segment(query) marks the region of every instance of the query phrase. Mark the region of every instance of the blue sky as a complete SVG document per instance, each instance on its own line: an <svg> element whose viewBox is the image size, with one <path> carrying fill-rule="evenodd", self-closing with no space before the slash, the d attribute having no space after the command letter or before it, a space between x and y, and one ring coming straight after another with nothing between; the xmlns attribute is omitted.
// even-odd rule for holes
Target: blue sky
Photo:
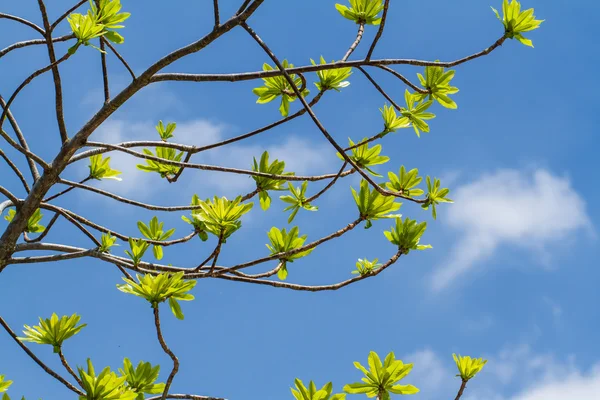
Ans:
<svg viewBox="0 0 600 400"><path fill-rule="evenodd" d="M392 159L378 171L397 171L400 164L443 179L456 203L440 209L437 222L413 204L401 206L405 216L431 222L422 242L433 244L433 250L410 254L382 274L336 292L308 293L216 280L200 280L194 290L195 302L184 304L185 321L178 321L163 307L165 337L182 364L171 391L247 400L292 398L289 389L296 377L322 385L332 380L336 390L361 378L352 361L364 362L371 349L384 355L391 351L416 367L405 381L422 389L415 399L453 398L459 386L451 356L453 352L490 359L482 373L469 385L465 400L593 400L600 391L600 348L597 343L599 290L597 231L600 215L593 206L599 199L596 156L598 116L594 95L599 87L594 17L600 8L594 1L524 1L545 23L531 34L535 50L510 41L492 54L456 69L457 112L436 107L430 133L418 138L408 129L386 136L382 151ZM160 363L164 380L171 366L154 336L151 310L145 302L117 291L118 269L94 260L83 259L59 263L8 267L0 277L1 315L17 330L51 314L80 314L87 327L64 346L71 365L82 365L89 356L97 367L120 367L123 357ZM177 122L176 140L195 145L233 136L277 120L277 105L257 105L251 90L258 82L157 84L143 90L97 130L92 139L116 142L128 139L157 139L153 126L160 120ZM489 6L501 8L501 1L437 0L424 5L417 2L391 2L388 27L373 57L453 60L490 46L503 32ZM341 58L354 38L356 27L335 12L335 1L305 0L302 4L268 0L249 22L278 56L301 66L322 55L329 60ZM133 16L127 21L121 53L138 73L158 58L203 36L212 26L212 2L123 2ZM249 141L203 155L195 161L244 168L265 149L301 174L331 173L340 168L334 153L308 118L301 118ZM115 155L113 165L124 172L123 182L99 183L104 189L153 204L187 204L194 192L202 197L243 194L252 190L251 179L189 170L176 187L135 170L135 160ZM324 284L348 278L357 258L387 260L395 251L381 233L392 224L384 219L365 232L361 227L291 265L289 282ZM328 93L314 110L339 142L377 134L382 126L379 111L385 101L356 70L343 93ZM101 106L102 94L98 52L85 47L62 67L67 125L72 134ZM221 73L259 70L267 58L242 29L236 29L202 52L173 64L168 72ZM34 151L49 160L58 152L59 138L53 114L53 89L49 74L34 81L12 107ZM15 382L9 393L29 398L58 399L72 394L38 368L6 334L0 334L0 372ZM225 247L219 264L230 265L266 255L267 230L272 226L285 227L287 217L278 201L266 214L257 205ZM312 240L336 230L357 217L349 186L357 187L358 179L351 176L318 201L319 213L300 213L294 223ZM148 221L154 214L119 205L87 193L73 192L56 202L120 232L135 236L137 220ZM47 63L47 54L41 47L17 50L0 60L0 93L6 97L28 74ZM193 266L212 251L213 240L165 249L165 262ZM35 36L30 31L9 21L1 21L0 47ZM2 3L0 10L41 23L35 1ZM47 240L53 242L89 246L62 221ZM127 83L127 72L111 57L109 67L113 94ZM379 71L372 71L388 92L401 101L405 88ZM30 348L58 372L63 370L49 347L31 344ZM23 197L22 190L4 163L0 165L1 183ZM182 237L190 231L178 214L159 216ZM86 162L68 168L63 176L78 180L86 175ZM61 14L72 2L60 0L47 3L52 18ZM371 26L353 58L363 57L375 32ZM236 11L239 1L222 0L224 17ZM420 68L397 68L415 81ZM25 171L24 161L2 146ZM56 33L68 34L68 25L62 24Z"/></svg>

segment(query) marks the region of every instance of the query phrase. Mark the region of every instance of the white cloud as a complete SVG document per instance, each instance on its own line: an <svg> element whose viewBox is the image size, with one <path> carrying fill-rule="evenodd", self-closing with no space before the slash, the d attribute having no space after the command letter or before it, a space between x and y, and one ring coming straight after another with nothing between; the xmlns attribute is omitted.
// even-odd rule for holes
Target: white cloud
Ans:
<svg viewBox="0 0 600 400"><path fill-rule="evenodd" d="M443 365L452 365L443 362L437 354L430 349L424 349L408 355L402 358L403 362L415 364L413 369L402 384L412 384L420 389L420 400L432 400L438 398L452 388L454 373Z"/></svg>
<svg viewBox="0 0 600 400"><path fill-rule="evenodd" d="M286 170L295 172L299 175L330 173L337 167L337 159L333 150L325 143L316 145L296 136L287 136L279 143L266 146L252 145L244 145L240 142L209 150L194 157L192 162L249 170L254 156L259 158L263 151L269 151L271 161L277 158L286 162ZM135 194L137 199L155 192L168 185L165 181L157 178L154 174L146 173L137 169L136 165L143 162L139 159L121 152L111 152L111 166L122 172L123 183L135 181L135 185L120 184L116 182L100 182L101 186L118 194L127 195ZM140 140L154 140L158 138L153 122L129 122L121 120L113 120L105 123L94 133L90 140L114 144L125 141ZM211 144L225 139L228 126L211 122L207 120L199 119L178 124L175 133L175 142L184 144L200 146ZM195 186L199 184L218 190L218 195L237 195L254 187L253 181L247 176L220 172L189 171L187 175L193 176L191 184ZM142 150L135 147L136 152Z"/></svg>
<svg viewBox="0 0 600 400"><path fill-rule="evenodd" d="M438 268L432 279L433 288L438 290L446 287L457 278L492 256L500 245L511 245L539 252L543 257L545 248L558 240L566 238L582 228L591 229L591 224L585 208L585 202L573 189L568 179L555 176L543 169L538 169L530 173L513 170L501 170L493 174L485 175L478 180L460 187L454 193L455 204L447 207L446 222L451 228L462 232L462 237L452 250L448 262Z"/></svg>
<svg viewBox="0 0 600 400"><path fill-rule="evenodd" d="M533 386L512 397L511 400L563 400L567 399L580 400L589 400L600 399L600 364L597 364L589 373L585 373L578 370L562 377L558 377L552 381L547 381Z"/></svg>

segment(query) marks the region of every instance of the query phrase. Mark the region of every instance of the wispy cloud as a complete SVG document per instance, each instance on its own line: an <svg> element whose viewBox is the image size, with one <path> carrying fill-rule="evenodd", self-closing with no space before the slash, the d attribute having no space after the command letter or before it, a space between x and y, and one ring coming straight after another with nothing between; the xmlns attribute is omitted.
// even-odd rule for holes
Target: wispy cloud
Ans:
<svg viewBox="0 0 600 400"><path fill-rule="evenodd" d="M493 174L484 175L478 180L459 187L454 193L455 204L448 207L445 222L449 227L461 233L461 238L451 251L448 262L438 268L432 279L432 287L436 290L443 289L456 279L493 255L500 245L510 245L537 251L543 256L548 245L565 238L582 229L591 227L584 200L575 192L567 178L555 176L543 169L538 169L528 173L515 170L500 170Z"/></svg>
<svg viewBox="0 0 600 400"><path fill-rule="evenodd" d="M192 158L193 162L250 170L253 157L259 158L263 151L268 150L271 161L277 158L286 162L286 171L294 171L297 175L331 173L337 168L335 153L326 144L316 145L296 136L286 136L282 142L266 146L233 144L213 149ZM111 165L122 172L123 182L101 182L100 185L118 194L127 195L135 194L137 199L156 192L166 187L167 183L153 174L140 171L136 166L144 161L122 152L111 152ZM153 122L134 122L119 120L112 120L101 126L91 140L115 144L120 142L136 140L157 140L158 136L155 130ZM220 141L228 137L229 126L201 119L178 123L174 141L184 144L202 146ZM217 195L237 195L254 187L254 182L248 176L217 172L208 172L188 171L188 175L194 177L187 181L189 185L207 187L218 192ZM135 151L142 151L136 147Z"/></svg>

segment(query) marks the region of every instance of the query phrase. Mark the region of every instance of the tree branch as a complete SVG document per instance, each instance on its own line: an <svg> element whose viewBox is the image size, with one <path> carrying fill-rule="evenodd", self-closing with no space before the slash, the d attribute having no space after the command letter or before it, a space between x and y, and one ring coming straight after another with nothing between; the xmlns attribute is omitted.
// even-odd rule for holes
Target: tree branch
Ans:
<svg viewBox="0 0 600 400"><path fill-rule="evenodd" d="M77 376L68 363L62 351L62 348L59 348L59 353L58 353L62 364L70 375L74 378L80 387L83 387L83 383L78 376Z"/></svg>
<svg viewBox="0 0 600 400"><path fill-rule="evenodd" d="M364 23L360 23L359 26L356 38L355 40L348 50L344 56L341 61L343 62L347 61L347 60L357 47L362 39L364 33L364 29L365 27Z"/></svg>
<svg viewBox="0 0 600 400"><path fill-rule="evenodd" d="M34 23L27 20L23 18L8 14L4 13L0 13L0 19L6 19L15 21L27 26L35 30L43 36L45 36L45 33L43 29Z"/></svg>
<svg viewBox="0 0 600 400"><path fill-rule="evenodd" d="M160 344L164 352L170 357L173 362L173 367L171 372L165 384L165 387L160 400L165 400L173 380L178 371L179 367L179 360L167 345L164 339L162 334L160 322L159 309L158 304L153 308L154 314L154 319L156 330L157 336Z"/></svg>
<svg viewBox="0 0 600 400"><path fill-rule="evenodd" d="M384 5L384 7L382 17L377 33L365 58L366 60L370 60L373 53L377 44L381 37L385 28L387 17L389 5L389 0L385 0Z"/></svg>
<svg viewBox="0 0 600 400"><path fill-rule="evenodd" d="M0 157L4 159L5 161L18 177L25 189L27 193L29 193L30 189L28 184L23 175L16 165L8 158L4 152L0 148Z"/></svg>

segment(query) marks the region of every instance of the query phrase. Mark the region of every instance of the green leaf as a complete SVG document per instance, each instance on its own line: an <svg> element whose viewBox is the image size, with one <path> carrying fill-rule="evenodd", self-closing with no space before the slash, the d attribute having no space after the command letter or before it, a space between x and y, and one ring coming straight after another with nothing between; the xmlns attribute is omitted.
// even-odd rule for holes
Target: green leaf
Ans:
<svg viewBox="0 0 600 400"><path fill-rule="evenodd" d="M420 240L426 229L426 222L417 223L416 221L406 218L403 222L401 217L397 217L395 226L392 227L390 231L385 231L384 234L388 240L402 250L403 254L407 254L412 250L422 250L431 248L431 245L421 245Z"/></svg>
<svg viewBox="0 0 600 400"><path fill-rule="evenodd" d="M367 222L366 229L370 228L373 220L376 220L384 218L394 218L398 216L397 214L389 214L400 209L402 203L396 203L394 196L384 196L375 189L371 190L368 182L363 179L360 184L360 191L357 193L355 189L351 188L352 192L360 214Z"/></svg>
<svg viewBox="0 0 600 400"><path fill-rule="evenodd" d="M358 24L379 25L381 22L381 17L379 17L379 13L384 10L383 0L349 0L351 7L348 7L337 3L335 6L339 13L345 18L353 21Z"/></svg>
<svg viewBox="0 0 600 400"><path fill-rule="evenodd" d="M291 223L300 209L311 211L317 211L319 207L311 205L308 201L306 194L308 183L308 181L304 181L299 188L295 188L289 181L288 184L288 188L291 194L291 195L280 196L280 199L291 205L284 209L284 211L293 210L288 219L288 223Z"/></svg>
<svg viewBox="0 0 600 400"><path fill-rule="evenodd" d="M533 8L522 11L520 2L516 0L512 0L509 4L509 0L503 0L503 14L502 18L497 10L492 7L492 9L499 20L503 23L505 31L505 38L514 39L529 47L533 47L533 42L529 39L525 38L522 34L539 28L541 24L545 20L536 20Z"/></svg>
<svg viewBox="0 0 600 400"><path fill-rule="evenodd" d="M264 86L253 89L253 93L258 96L257 103L262 104L270 102L278 97L281 97L281 103L279 109L282 116L287 117L289 113L289 104L296 100L296 95L292 87L283 75L271 77L263 78ZM302 79L295 74L290 74L290 77L299 91L302 87ZM294 68L294 65L283 59L282 65L284 69ZM264 71L271 71L275 69L266 63L262 66ZM305 87L301 94L304 98L310 93Z"/></svg>
<svg viewBox="0 0 600 400"><path fill-rule="evenodd" d="M352 68L350 67L323 70L315 72L320 81L315 83L315 85L320 91L335 90L337 91L350 85L350 82L346 81L352 73ZM320 58L320 65L325 65L327 63L322 55ZM312 65L318 65L312 58L311 60ZM333 64L336 61L332 61Z"/></svg>
<svg viewBox="0 0 600 400"><path fill-rule="evenodd" d="M45 344L53 346L54 352L58 352L64 341L75 335L87 325L85 324L77 325L81 317L76 314L70 316L62 316L60 319L57 314L53 313L49 319L45 319L39 318L40 324L32 327L24 325L25 330L23 332L25 336L17 338L22 341L31 342L39 344Z"/></svg>

